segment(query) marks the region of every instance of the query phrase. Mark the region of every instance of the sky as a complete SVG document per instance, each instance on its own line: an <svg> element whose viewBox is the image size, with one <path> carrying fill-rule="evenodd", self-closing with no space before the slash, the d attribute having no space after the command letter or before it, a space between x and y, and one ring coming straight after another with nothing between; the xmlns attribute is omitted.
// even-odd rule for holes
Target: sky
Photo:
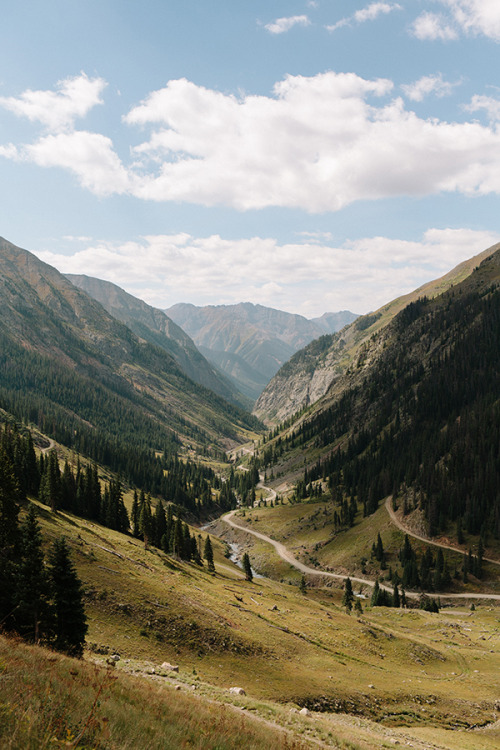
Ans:
<svg viewBox="0 0 500 750"><path fill-rule="evenodd" d="M493 0L140 0L19 0L2 7L0 73L0 235L66 273L83 273L113 282L158 308L186 301L198 305L250 302L312 317L342 309L364 314L442 274L500 240L500 2Z"/></svg>

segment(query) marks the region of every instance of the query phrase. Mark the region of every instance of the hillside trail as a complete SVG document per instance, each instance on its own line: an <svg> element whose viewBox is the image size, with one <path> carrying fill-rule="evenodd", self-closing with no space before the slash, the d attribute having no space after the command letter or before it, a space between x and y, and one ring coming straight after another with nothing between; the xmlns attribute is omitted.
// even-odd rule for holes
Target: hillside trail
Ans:
<svg viewBox="0 0 500 750"><path fill-rule="evenodd" d="M55 448L56 447L56 443L53 439L49 438L49 445L46 447L41 449L41 453L45 454L49 452Z"/></svg>
<svg viewBox="0 0 500 750"><path fill-rule="evenodd" d="M413 538L430 545L462 554L464 554L464 551L458 547L440 542L434 541L426 537L421 536L405 526L397 516L392 507L392 496L387 496L385 503L385 507L392 522L404 533ZM485 557L483 557L483 561L491 563L495 565L500 565L500 561Z"/></svg>
<svg viewBox="0 0 500 750"><path fill-rule="evenodd" d="M343 581L349 576L351 582L373 587L375 582L367 579L333 573L322 569L313 568L302 562L296 559L292 552L281 543L260 532L254 530L237 523L234 519L237 510L233 510L221 517L222 521L234 528L247 533L273 546L279 556L293 567L305 574L330 578ZM500 595L496 594L467 593L459 594L452 594L444 592L433 592L428 594L430 596L451 599L463 599L475 600L479 599L500 601ZM407 597L416 599L423 595L419 592L405 592ZM392 592L392 588L384 584L379 582L379 587L387 591Z"/></svg>

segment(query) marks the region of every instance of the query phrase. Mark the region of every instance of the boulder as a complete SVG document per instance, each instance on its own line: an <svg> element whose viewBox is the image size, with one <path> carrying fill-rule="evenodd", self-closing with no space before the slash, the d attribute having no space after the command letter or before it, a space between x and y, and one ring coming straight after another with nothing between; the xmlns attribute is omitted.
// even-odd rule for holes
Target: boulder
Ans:
<svg viewBox="0 0 500 750"><path fill-rule="evenodd" d="M175 665L173 665L167 662L163 662L161 666L161 669L178 673L179 671L179 666Z"/></svg>
<svg viewBox="0 0 500 750"><path fill-rule="evenodd" d="M304 716L308 716L310 715L310 711L305 707L299 711L299 714Z"/></svg>
<svg viewBox="0 0 500 750"><path fill-rule="evenodd" d="M245 696L246 694L245 690L243 688L239 687L231 687L228 691L232 694Z"/></svg>

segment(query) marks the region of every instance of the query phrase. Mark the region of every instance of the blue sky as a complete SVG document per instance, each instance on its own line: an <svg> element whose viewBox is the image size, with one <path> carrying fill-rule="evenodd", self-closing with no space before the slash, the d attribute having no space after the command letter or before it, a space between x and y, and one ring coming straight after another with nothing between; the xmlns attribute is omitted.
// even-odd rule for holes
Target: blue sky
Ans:
<svg viewBox="0 0 500 750"><path fill-rule="evenodd" d="M500 240L500 78L500 3L496 0L291 0L203 0L21 0L2 9L2 53L0 61L0 234L64 271L105 277L160 308L184 301L200 305L249 301L310 316L346 308L361 314L413 289Z"/></svg>

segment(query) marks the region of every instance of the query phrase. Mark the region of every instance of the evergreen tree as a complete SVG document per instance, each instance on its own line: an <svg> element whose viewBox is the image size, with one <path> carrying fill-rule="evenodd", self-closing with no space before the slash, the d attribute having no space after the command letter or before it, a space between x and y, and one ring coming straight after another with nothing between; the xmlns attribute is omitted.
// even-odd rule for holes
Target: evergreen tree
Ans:
<svg viewBox="0 0 500 750"><path fill-rule="evenodd" d="M207 536L205 541L204 550L204 558L207 563L207 567L210 572L215 572L215 567L214 563L213 550L209 534Z"/></svg>
<svg viewBox="0 0 500 750"><path fill-rule="evenodd" d="M300 592L304 595L307 593L307 584L305 576L306 575L302 575L299 587Z"/></svg>
<svg viewBox="0 0 500 750"><path fill-rule="evenodd" d="M350 612L352 609L354 599L354 595L351 581L349 577L347 577L344 582L344 591L342 599L342 605Z"/></svg>
<svg viewBox="0 0 500 750"><path fill-rule="evenodd" d="M16 631L25 639L36 643L40 641L41 632L47 628L49 611L48 601L49 595L48 579L43 555L41 530L37 519L34 505L30 504L27 516L21 528L20 559L16 573L16 585L15 600L16 604L15 619Z"/></svg>
<svg viewBox="0 0 500 750"><path fill-rule="evenodd" d="M245 552L242 559L243 569L245 573L246 580L251 582L253 579L253 575L250 560L248 553Z"/></svg>
<svg viewBox="0 0 500 750"><path fill-rule="evenodd" d="M393 607L399 608L401 604L400 596L398 587L397 582L394 586L393 595Z"/></svg>
<svg viewBox="0 0 500 750"><path fill-rule="evenodd" d="M7 628L12 626L13 611L16 605L14 600L15 586L15 580L14 573L18 555L19 529L18 523L19 505L22 497L18 481L15 476L12 462L2 444L0 448L0 625Z"/></svg>
<svg viewBox="0 0 500 750"><path fill-rule="evenodd" d="M137 490L134 490L133 502L131 512L131 519L132 533L135 538L139 538L140 534L139 527L139 513L140 513L138 497Z"/></svg>
<svg viewBox="0 0 500 750"><path fill-rule="evenodd" d="M49 557L49 578L53 603L53 613L54 617L52 633L52 640L55 648L70 655L80 657L82 656L87 628L87 620L84 609L82 587L74 566L70 558L69 549L64 536L55 541Z"/></svg>
<svg viewBox="0 0 500 750"><path fill-rule="evenodd" d="M373 590L371 598L371 606L379 606L379 602L381 591L378 579L376 579Z"/></svg>
<svg viewBox="0 0 500 750"><path fill-rule="evenodd" d="M356 597L355 599L354 606L354 610L359 614L363 614L363 610L360 598Z"/></svg>

